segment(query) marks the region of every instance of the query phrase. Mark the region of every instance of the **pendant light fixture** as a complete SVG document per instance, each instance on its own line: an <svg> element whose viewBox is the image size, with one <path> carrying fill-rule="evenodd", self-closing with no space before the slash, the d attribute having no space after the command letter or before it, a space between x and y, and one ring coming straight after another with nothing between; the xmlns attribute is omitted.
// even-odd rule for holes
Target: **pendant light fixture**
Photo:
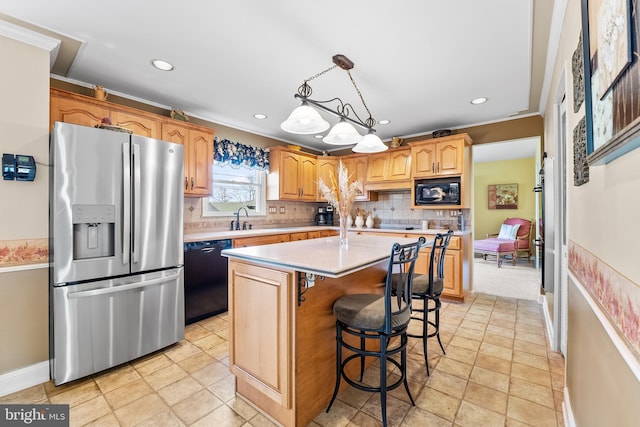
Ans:
<svg viewBox="0 0 640 427"><path fill-rule="evenodd" d="M320 115L316 108L339 118L339 121L323 139L325 143L332 145L348 145L359 144L352 150L359 152L380 152L388 148L375 134L374 126L376 122L373 118L350 72L354 65L345 55L337 54L332 57L334 65L323 71L305 80L294 97L302 101L302 105L296 108L281 125L282 129L288 132L298 134L316 134L325 131L330 125ZM362 120L355 111L352 105L344 102L338 97L325 101L311 100L312 89L308 82L336 68L337 66L346 71L368 115L367 120ZM363 128L368 134L364 137L355 129L354 125Z"/></svg>
<svg viewBox="0 0 640 427"><path fill-rule="evenodd" d="M385 145L379 137L372 132L368 132L363 138L356 146L352 148L352 151L359 153L375 153L384 151L388 149L388 146Z"/></svg>

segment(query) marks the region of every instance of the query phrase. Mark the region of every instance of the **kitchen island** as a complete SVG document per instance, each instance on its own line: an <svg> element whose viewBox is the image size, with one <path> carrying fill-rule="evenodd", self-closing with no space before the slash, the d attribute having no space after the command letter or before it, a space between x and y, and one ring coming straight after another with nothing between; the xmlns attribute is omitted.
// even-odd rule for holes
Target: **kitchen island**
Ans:
<svg viewBox="0 0 640 427"><path fill-rule="evenodd" d="M389 256L394 243L407 244L418 239L350 234L348 248L340 248L339 236L260 246L224 250L223 255L229 257L230 368L236 377L236 393L283 426L305 426L328 405L335 383L335 320L332 309L334 302L343 295L355 293L382 293Z"/></svg>

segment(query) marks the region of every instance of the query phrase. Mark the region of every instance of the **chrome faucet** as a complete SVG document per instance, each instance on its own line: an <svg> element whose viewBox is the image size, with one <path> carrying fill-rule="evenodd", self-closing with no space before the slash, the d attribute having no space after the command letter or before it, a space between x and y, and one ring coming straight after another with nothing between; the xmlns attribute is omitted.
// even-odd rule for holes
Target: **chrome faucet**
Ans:
<svg viewBox="0 0 640 427"><path fill-rule="evenodd" d="M246 207L242 207L238 209L238 210L235 214L236 218L235 225L235 230L240 230L240 211L242 210L246 211L245 212L246 217L249 217L247 208ZM246 225L245 228L246 230Z"/></svg>

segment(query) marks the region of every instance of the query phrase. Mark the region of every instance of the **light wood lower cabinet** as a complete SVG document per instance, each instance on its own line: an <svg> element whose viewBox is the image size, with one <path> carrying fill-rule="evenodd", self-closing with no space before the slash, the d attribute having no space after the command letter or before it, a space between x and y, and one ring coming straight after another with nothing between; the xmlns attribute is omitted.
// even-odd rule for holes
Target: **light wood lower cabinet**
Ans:
<svg viewBox="0 0 640 427"><path fill-rule="evenodd" d="M255 394L261 406L280 412L287 413L293 403L291 398L293 369L292 330L291 323L296 289L291 283L291 274L284 272L241 263L230 260L229 265L229 312L231 321L229 359L229 365L241 388L245 386L244 394Z"/></svg>
<svg viewBox="0 0 640 427"><path fill-rule="evenodd" d="M321 238L335 236L339 235L339 231L337 230L320 230L316 231L309 231L307 234L307 238L310 239Z"/></svg>
<svg viewBox="0 0 640 427"><path fill-rule="evenodd" d="M325 410L334 389L336 356L335 343L336 329L332 306L337 299L347 294L368 293L381 293L380 284L386 275L386 261L337 279L327 277L306 291L303 302L298 303L298 280L300 273L285 267L265 266L231 258L229 262L229 366L236 379L236 393L248 401L285 427L306 426L320 413ZM357 375L359 364L355 363L346 368L351 378ZM345 390L348 386L343 380L340 390ZM374 361L367 358L367 365Z"/></svg>
<svg viewBox="0 0 640 427"><path fill-rule="evenodd" d="M254 246L278 243L301 240L320 238L334 236L339 234L338 230L328 229L324 229L322 230L317 230L305 232L300 232L281 234L276 234L260 236L242 237L232 239L232 247L234 248Z"/></svg>
<svg viewBox="0 0 640 427"><path fill-rule="evenodd" d="M273 234L275 235L253 236L252 237L234 238L232 241L232 247L234 248L254 246L270 244L287 242L291 240L290 234Z"/></svg>
<svg viewBox="0 0 640 427"><path fill-rule="evenodd" d="M469 264L473 261L469 259L469 255L472 255L471 246L472 242L469 235L452 236L449 246L445 255L444 272L445 281L444 285L443 296L448 299L463 302L464 300L464 290L469 288L470 277ZM425 247L420 251L418 260L416 261L415 274L428 274L429 268L431 247ZM414 238L417 240L421 235L413 233L394 233L370 231L357 231L357 233L362 234L366 233L371 235L392 236L400 238ZM434 234L424 234L425 239L428 241L433 238Z"/></svg>

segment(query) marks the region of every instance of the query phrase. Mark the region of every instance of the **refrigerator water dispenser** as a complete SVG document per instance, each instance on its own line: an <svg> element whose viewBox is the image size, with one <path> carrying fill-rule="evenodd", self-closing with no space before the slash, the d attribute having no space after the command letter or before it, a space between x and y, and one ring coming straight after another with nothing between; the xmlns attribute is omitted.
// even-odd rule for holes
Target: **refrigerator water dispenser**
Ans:
<svg viewBox="0 0 640 427"><path fill-rule="evenodd" d="M115 205L72 205L72 211L73 233L73 259L76 260L105 257L111 257L115 255Z"/></svg>

